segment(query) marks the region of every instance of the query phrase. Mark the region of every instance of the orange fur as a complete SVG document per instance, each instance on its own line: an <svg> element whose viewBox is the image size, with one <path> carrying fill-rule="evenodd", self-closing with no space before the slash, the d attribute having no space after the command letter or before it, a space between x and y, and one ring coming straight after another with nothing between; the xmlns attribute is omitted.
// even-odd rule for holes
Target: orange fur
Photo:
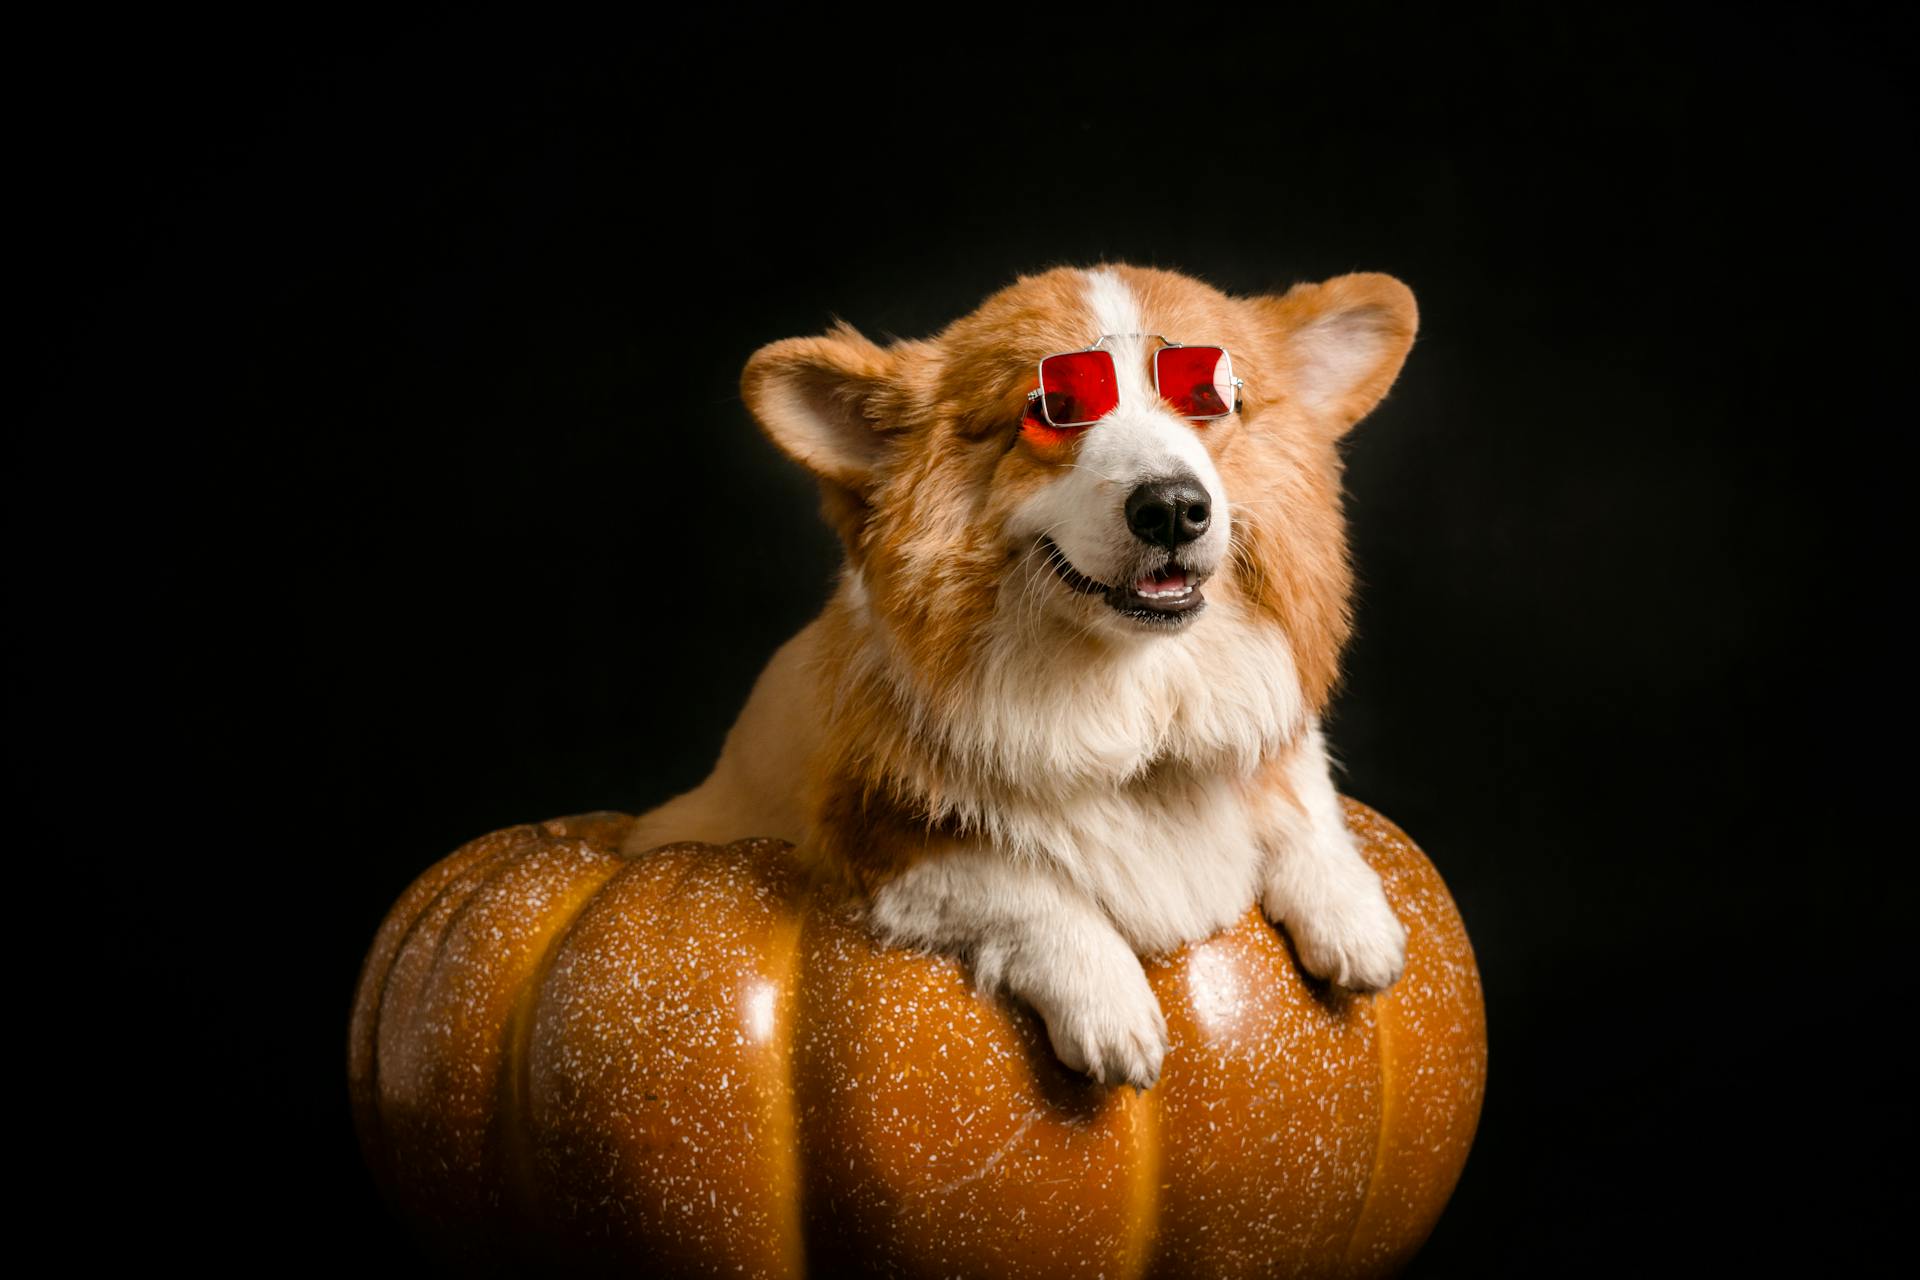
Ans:
<svg viewBox="0 0 1920 1280"><path fill-rule="evenodd" d="M1009 540L1005 523L1024 501L1074 466L1078 436L1043 439L1018 428L1040 356L1085 346L1092 338L1080 269L1062 268L1019 279L932 338L878 346L842 322L824 336L776 342L753 355L741 377L744 400L778 446L821 479L824 513L843 540L859 589L843 588L808 633L804 676L818 712L801 792L806 831L746 832L797 837L814 867L869 893L931 849L966 833L959 796L990 796L1010 785L927 730L977 697L987 635L1023 603L1000 598L1033 545ZM1305 711L1317 715L1331 696L1349 629L1352 584L1340 500L1339 438L1387 392L1412 340L1417 317L1410 291L1389 276L1353 275L1267 297L1233 298L1193 278L1162 270L1110 265L1137 300L1147 329L1179 341L1226 346L1246 386L1241 414L1193 426L1232 498L1232 548L1207 591L1284 634L1294 656ZM1109 658L1112 640L1087 628L1059 627L1047 635L1056 660L1088 671ZM1163 776L1206 770L1207 762L1167 758L1119 786L1155 786ZM1245 785L1285 787L1278 768L1268 759ZM641 821L635 843L678 835Z"/></svg>

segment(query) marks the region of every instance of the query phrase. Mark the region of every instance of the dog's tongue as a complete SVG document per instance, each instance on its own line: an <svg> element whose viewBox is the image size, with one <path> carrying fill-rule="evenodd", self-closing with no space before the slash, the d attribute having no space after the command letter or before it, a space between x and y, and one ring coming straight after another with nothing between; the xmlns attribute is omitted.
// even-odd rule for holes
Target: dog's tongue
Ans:
<svg viewBox="0 0 1920 1280"><path fill-rule="evenodd" d="M1144 594L1181 590L1187 586L1187 579L1185 571L1176 566L1169 565L1157 575L1146 575L1139 578L1134 586L1137 593Z"/></svg>

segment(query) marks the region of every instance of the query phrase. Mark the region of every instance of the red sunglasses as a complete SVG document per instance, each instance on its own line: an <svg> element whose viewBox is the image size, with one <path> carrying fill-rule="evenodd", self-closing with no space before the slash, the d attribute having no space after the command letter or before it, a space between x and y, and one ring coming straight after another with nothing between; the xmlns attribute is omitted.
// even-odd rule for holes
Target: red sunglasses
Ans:
<svg viewBox="0 0 1920 1280"><path fill-rule="evenodd" d="M1239 408L1238 389L1245 384L1233 375L1229 353L1219 346L1187 346L1169 341L1157 334L1105 335L1089 349L1050 355L1039 361L1039 385L1028 397L1048 426L1059 429L1089 426L1118 406L1117 378L1112 354L1100 345L1114 337L1156 337L1166 344L1154 352L1155 394L1172 405L1175 412L1190 420L1203 421L1225 417Z"/></svg>

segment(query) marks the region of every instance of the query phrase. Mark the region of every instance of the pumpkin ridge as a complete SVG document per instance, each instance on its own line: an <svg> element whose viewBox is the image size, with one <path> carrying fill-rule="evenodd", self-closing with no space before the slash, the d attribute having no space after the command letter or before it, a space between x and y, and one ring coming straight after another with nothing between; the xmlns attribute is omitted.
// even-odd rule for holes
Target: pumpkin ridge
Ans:
<svg viewBox="0 0 1920 1280"><path fill-rule="evenodd" d="M1374 869L1382 875L1395 909L1408 928L1408 973L1401 983L1375 999L1377 1041L1383 1087L1381 1122L1370 1181L1344 1255L1345 1269L1356 1275L1406 1267L1432 1232L1464 1169L1484 1097L1487 1047L1484 998L1471 941L1443 875L1397 824L1364 804L1343 796L1349 825ZM1435 1097L1422 1095L1421 1077L1435 1073L1465 1083L1466 1091L1443 1105L1448 1118L1435 1130ZM1436 1002L1456 1019L1448 1034L1425 1022ZM1379 1201L1382 1186L1426 1208L1407 1218L1408 1205ZM1432 1161L1428 1154L1450 1145L1458 1150L1455 1160ZM1424 1134L1420 1148L1411 1147L1411 1138ZM1390 1224L1395 1217L1403 1219L1399 1231Z"/></svg>
<svg viewBox="0 0 1920 1280"><path fill-rule="evenodd" d="M349 1082L362 1146L383 1190L391 1186L393 1176L390 1159L389 1128L382 1104L383 1058L379 1051L379 1035L397 965L408 944L446 896L465 881L470 887L483 878L474 875L513 849L529 828L515 827L477 837L413 879L392 908L364 962L355 997L355 1016L350 1023ZM402 909L416 892L422 896L410 915L401 915ZM364 1051L365 1063L355 1062ZM438 881L429 893L424 887Z"/></svg>
<svg viewBox="0 0 1920 1280"><path fill-rule="evenodd" d="M796 1069L793 1043L805 954L802 944L810 914L806 910L812 895L803 887L797 889L791 877L780 877L779 859L787 859L787 869L793 869L791 844L753 840L735 842L734 846L755 854L766 850L770 877L786 904L767 950L769 976L775 976L779 993L771 1039L778 1059L778 1075L783 1085L771 1108L781 1131L780 1147L784 1149L788 1191L775 1199L785 1210L777 1229L781 1237L778 1251L787 1264L787 1274L798 1278L808 1275L802 1189L806 1186L807 1154L795 1105Z"/></svg>
<svg viewBox="0 0 1920 1280"><path fill-rule="evenodd" d="M561 929L623 863L617 856L578 840L562 840L531 824L509 829L493 852L464 870L423 917L409 944L418 950L418 989L407 998L399 1029L434 1046L395 1090L383 1087L382 1099L404 1108L410 1130L427 1124L435 1138L412 1154L421 1163L410 1176L428 1179L429 1236L445 1240L470 1268L520 1245L514 1204L518 1175L503 1137L516 1121L501 1110L512 1071L512 1019ZM433 1161L451 1175L444 1183L430 1173Z"/></svg>
<svg viewBox="0 0 1920 1280"><path fill-rule="evenodd" d="M1341 1251L1342 1271L1354 1271L1362 1224L1369 1223L1368 1212L1389 1157L1389 1147L1402 1104L1389 1086L1395 1081L1394 1068L1399 1047L1400 1025L1395 1017L1381 1017L1380 1003L1393 997L1391 991L1375 998L1373 1025L1378 1105L1371 1167ZM1362 851L1370 852L1384 846L1361 827L1365 812L1355 799L1342 795L1343 819ZM1407 948L1409 956L1420 940L1415 936L1424 923L1417 917L1409 919L1396 901L1394 905L1408 931ZM1368 857L1367 862L1379 873L1379 857Z"/></svg>
<svg viewBox="0 0 1920 1280"><path fill-rule="evenodd" d="M586 854L611 854L615 859L600 879L584 889L562 907L563 919L552 927L536 961L513 1000L505 1020L495 1152L505 1183L514 1191L514 1213L520 1222L531 1225L538 1215L538 1188L532 1155L534 1145L529 1123L531 1046L539 1000L555 964L590 903L616 879L632 871L634 864L601 844L586 838L557 836L543 831L543 840L555 845L572 844Z"/></svg>
<svg viewBox="0 0 1920 1280"><path fill-rule="evenodd" d="M1135 1211L1128 1215L1132 1238L1128 1243L1124 1274L1138 1280L1151 1274L1159 1262L1159 1223L1162 1198L1160 1188L1163 1174L1165 1121L1162 1092L1149 1089L1131 1099L1129 1118L1137 1144L1133 1183L1130 1192Z"/></svg>
<svg viewBox="0 0 1920 1280"><path fill-rule="evenodd" d="M1373 1149L1373 1157L1364 1190L1350 1224L1346 1241L1341 1250L1342 1270L1353 1271L1357 1247L1361 1241L1361 1226L1369 1222L1368 1213L1389 1157L1389 1145L1400 1117L1401 1101L1395 1097L1390 1087L1396 1078L1393 1068L1397 1057L1399 1025L1395 1019L1379 1017L1377 1004L1373 1026L1375 1039L1376 1081L1378 1103Z"/></svg>

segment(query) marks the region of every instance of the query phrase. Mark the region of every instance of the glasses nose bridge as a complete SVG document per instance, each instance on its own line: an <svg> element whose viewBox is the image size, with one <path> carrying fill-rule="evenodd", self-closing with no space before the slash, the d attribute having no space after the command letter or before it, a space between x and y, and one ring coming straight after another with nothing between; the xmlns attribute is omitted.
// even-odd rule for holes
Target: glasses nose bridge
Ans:
<svg viewBox="0 0 1920 1280"><path fill-rule="evenodd" d="M1151 412L1158 407L1158 369L1156 357L1161 350L1181 345L1156 332L1103 333L1088 350L1105 350L1115 365L1117 405L1114 412L1123 413L1130 411ZM1117 350L1124 342L1131 345L1131 351ZM1121 355L1131 355L1129 359L1122 359ZM1126 394L1129 388L1137 394ZM1158 346L1144 340L1153 340Z"/></svg>

